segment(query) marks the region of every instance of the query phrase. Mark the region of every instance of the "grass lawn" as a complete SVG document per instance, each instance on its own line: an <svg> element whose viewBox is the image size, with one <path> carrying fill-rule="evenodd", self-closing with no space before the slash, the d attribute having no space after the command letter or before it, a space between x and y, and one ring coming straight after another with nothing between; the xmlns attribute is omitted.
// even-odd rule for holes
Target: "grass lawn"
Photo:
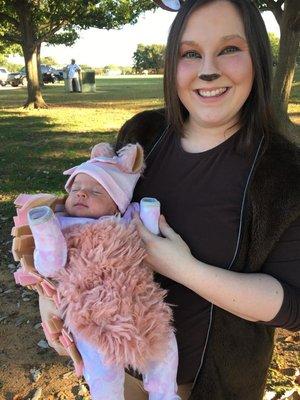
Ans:
<svg viewBox="0 0 300 400"><path fill-rule="evenodd" d="M150 76L148 77L135 77L101 78L97 79L97 92L81 94L76 93L66 94L62 83L55 85L45 85L43 92L44 97L50 108L46 110L23 110L22 105L26 97L26 88L19 88L14 90L4 89L0 90L0 138L1 142L0 153L1 184L0 189L0 217L4 218L11 215L12 211L11 201L20 192L32 192L43 191L60 193L65 179L61 174L63 170L82 161L87 157L90 146L101 141L113 141L118 130L125 121L136 113L145 109L158 108L163 105L162 76ZM297 69L289 110L293 119L300 120L300 68Z"/></svg>
<svg viewBox="0 0 300 400"><path fill-rule="evenodd" d="M296 124L300 125L300 65L296 70L296 72L294 78L292 93L291 92L289 107L289 114L292 119Z"/></svg>
<svg viewBox="0 0 300 400"><path fill-rule="evenodd" d="M96 80L97 92L80 94L76 93L66 94L62 83L55 85L45 85L43 92L44 97L50 108L46 110L23 110L22 106L27 94L26 88L10 89L0 89L0 167L1 175L0 198L0 218L11 218L13 210L12 201L20 192L49 192L62 193L63 184L65 179L60 173L65 169L82 161L88 156L89 148L94 144L101 141L113 141L120 126L129 118L138 112L146 109L157 108L163 106L162 76L151 76L147 77L134 77L100 78ZM300 68L298 68L295 78L289 111L296 122L300 121Z"/></svg>
<svg viewBox="0 0 300 400"><path fill-rule="evenodd" d="M50 192L61 193L65 179L62 175L63 170L79 163L86 159L89 153L89 149L93 144L103 141L113 141L121 125L132 116L142 110L161 107L163 103L162 98L162 77L141 77L125 78L103 78L97 79L97 92L80 94L76 93L66 94L63 84L45 86L43 92L44 98L51 108L44 110L25 110L21 108L26 98L26 88L19 88L14 90L2 89L0 93L0 168L1 172L0 199L0 218L10 218L13 212L12 201L20 192Z"/></svg>

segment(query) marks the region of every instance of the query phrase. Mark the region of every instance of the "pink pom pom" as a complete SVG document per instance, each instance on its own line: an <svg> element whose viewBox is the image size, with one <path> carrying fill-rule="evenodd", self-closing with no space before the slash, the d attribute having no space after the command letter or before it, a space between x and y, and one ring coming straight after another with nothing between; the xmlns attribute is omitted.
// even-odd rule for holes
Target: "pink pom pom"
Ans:
<svg viewBox="0 0 300 400"><path fill-rule="evenodd" d="M100 143L96 145L95 145L92 150L91 153L91 159L98 157L110 157L112 158L115 154L115 153L112 147L109 143Z"/></svg>

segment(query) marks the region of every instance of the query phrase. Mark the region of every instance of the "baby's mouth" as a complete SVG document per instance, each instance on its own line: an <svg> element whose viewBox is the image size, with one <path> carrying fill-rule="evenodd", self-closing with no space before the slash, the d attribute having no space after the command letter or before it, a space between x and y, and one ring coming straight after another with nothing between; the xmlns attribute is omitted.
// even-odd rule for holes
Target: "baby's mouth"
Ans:
<svg viewBox="0 0 300 400"><path fill-rule="evenodd" d="M74 207L87 207L87 205L81 203L78 203L74 204Z"/></svg>
<svg viewBox="0 0 300 400"><path fill-rule="evenodd" d="M223 88L213 89L214 90L200 89L196 90L196 91L199 96L204 98L219 97L221 96L229 90L229 88L227 87L221 87Z"/></svg>

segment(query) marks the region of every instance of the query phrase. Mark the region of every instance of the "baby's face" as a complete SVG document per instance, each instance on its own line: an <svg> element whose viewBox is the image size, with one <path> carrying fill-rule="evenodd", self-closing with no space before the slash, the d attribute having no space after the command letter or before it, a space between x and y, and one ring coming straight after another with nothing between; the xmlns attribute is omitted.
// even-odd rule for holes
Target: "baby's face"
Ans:
<svg viewBox="0 0 300 400"><path fill-rule="evenodd" d="M98 218L105 215L114 215L118 210L116 205L102 185L98 183L95 179L84 173L80 173L75 177L69 194L65 204L66 211L70 216Z"/></svg>

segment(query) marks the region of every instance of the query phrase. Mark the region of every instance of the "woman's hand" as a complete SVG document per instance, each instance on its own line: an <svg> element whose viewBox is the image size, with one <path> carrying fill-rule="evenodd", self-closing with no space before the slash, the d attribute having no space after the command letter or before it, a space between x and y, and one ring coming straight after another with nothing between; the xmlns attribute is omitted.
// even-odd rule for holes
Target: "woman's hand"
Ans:
<svg viewBox="0 0 300 400"><path fill-rule="evenodd" d="M41 318L43 323L50 321L53 316L57 316L60 317L59 313L54 303L51 299L40 294L39 299L39 303ZM57 340L52 339L45 331L45 335L48 343L59 355L68 355L67 351L65 349L60 343L57 338Z"/></svg>
<svg viewBox="0 0 300 400"><path fill-rule="evenodd" d="M167 223L163 215L160 216L159 225L160 230L163 237L158 236L153 234L144 226L139 217L135 215L134 220L147 252L147 256L146 260L150 263L154 270L159 273L168 277L173 280L184 284L184 279L187 266L193 258L189 248L183 240Z"/></svg>
<svg viewBox="0 0 300 400"><path fill-rule="evenodd" d="M187 287L208 301L229 312L235 315L250 321L269 321L273 319L278 312L283 302L283 289L279 281L269 275L260 273L255 273L248 274L235 272L207 264L195 259L192 255L187 245L182 239L166 222L163 216L160 216L159 225L163 238L152 234L144 227L138 216L135 216L134 220L141 237L144 243L148 255L146 259L150 264L154 270Z"/></svg>

